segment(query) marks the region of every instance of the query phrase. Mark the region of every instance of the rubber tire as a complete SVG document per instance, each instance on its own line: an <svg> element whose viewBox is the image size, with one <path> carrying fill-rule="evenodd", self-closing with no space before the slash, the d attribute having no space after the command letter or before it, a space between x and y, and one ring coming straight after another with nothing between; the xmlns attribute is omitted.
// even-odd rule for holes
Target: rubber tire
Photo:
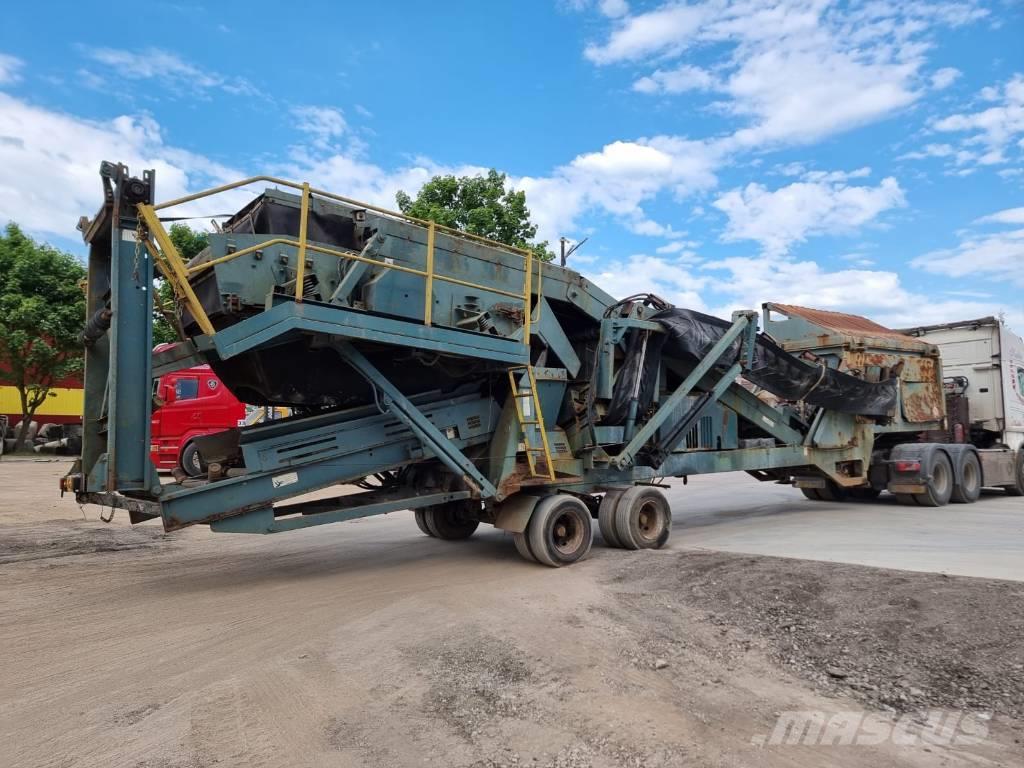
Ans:
<svg viewBox="0 0 1024 768"><path fill-rule="evenodd" d="M810 500L815 501L822 501L822 498L819 493L819 489L815 488L800 488L800 490L805 497Z"/></svg>
<svg viewBox="0 0 1024 768"><path fill-rule="evenodd" d="M914 494L902 493L896 493L895 496L899 504L910 506L918 506L918 502L916 497Z"/></svg>
<svg viewBox="0 0 1024 768"><path fill-rule="evenodd" d="M189 477L194 478L199 477L206 474L206 466L194 442L188 444L182 452L181 463L182 468Z"/></svg>
<svg viewBox="0 0 1024 768"><path fill-rule="evenodd" d="M444 540L463 540L468 538L475 532L479 525L479 521L466 516L468 505L461 501L456 501L424 508L424 519L429 530L433 533L435 537Z"/></svg>
<svg viewBox="0 0 1024 768"><path fill-rule="evenodd" d="M817 489L820 497L823 501L836 502L842 502L847 500L849 494L846 489L831 480L826 480L826 484L824 488Z"/></svg>
<svg viewBox="0 0 1024 768"><path fill-rule="evenodd" d="M615 515L618 502L627 489L616 489L606 492L600 503L598 514L599 529L606 546L614 548L623 548L615 529Z"/></svg>
<svg viewBox="0 0 1024 768"><path fill-rule="evenodd" d="M847 489L847 493L850 498L859 501L872 501L878 499L881 493L881 490L870 487L858 487Z"/></svg>
<svg viewBox="0 0 1024 768"><path fill-rule="evenodd" d="M1002 486L1007 495L1017 497L1024 496L1024 445L1017 450L1016 473L1016 483Z"/></svg>
<svg viewBox="0 0 1024 768"><path fill-rule="evenodd" d="M626 491L619 500L616 506L616 533L623 548L632 550L662 548L671 534L672 520L671 508L666 498L658 489L641 486L635 486ZM656 537L650 537L643 534L640 528L639 516L644 504L653 503L662 507L659 511L663 518L661 528Z"/></svg>
<svg viewBox="0 0 1024 768"><path fill-rule="evenodd" d="M920 506L931 507L945 506L949 502L954 485L954 476L951 462L945 452L937 451L932 454L931 466L928 473L931 477L926 486L925 492L913 495ZM937 473L944 479L943 487L937 489L933 481Z"/></svg>
<svg viewBox="0 0 1024 768"><path fill-rule="evenodd" d="M414 516L417 527L426 535L433 538L436 537L434 532L429 527L427 523L425 508L419 508L414 510Z"/></svg>
<svg viewBox="0 0 1024 768"><path fill-rule="evenodd" d="M572 496L563 494L556 494L544 498L537 505L532 514L526 530L530 552L539 563L553 567L561 567L581 560L588 554L592 546L594 530L590 513L582 501ZM578 545L568 551L559 548L555 543L554 530L556 523L565 515L570 515L574 524L580 527Z"/></svg>
<svg viewBox="0 0 1024 768"><path fill-rule="evenodd" d="M980 462L977 455L972 451L966 451L963 455L960 471L960 482L955 483L949 501L956 503L974 503L980 498L982 485L982 472Z"/></svg>
<svg viewBox="0 0 1024 768"><path fill-rule="evenodd" d="M528 562L537 563L538 561L530 549L528 537L525 532L520 533L514 533L513 536L515 547L521 557Z"/></svg>

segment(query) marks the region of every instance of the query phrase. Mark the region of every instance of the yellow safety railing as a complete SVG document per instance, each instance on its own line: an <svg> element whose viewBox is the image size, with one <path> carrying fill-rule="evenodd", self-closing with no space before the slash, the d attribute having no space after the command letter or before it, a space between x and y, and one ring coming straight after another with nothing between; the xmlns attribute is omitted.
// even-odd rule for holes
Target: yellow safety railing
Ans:
<svg viewBox="0 0 1024 768"><path fill-rule="evenodd" d="M428 326L432 325L433 284L436 280L497 294L524 301L523 343L529 347L531 335L531 314L533 252L384 208L311 187L307 182L298 183L270 176L254 176L235 182L167 201L158 205L138 204L138 212L150 235L145 237L145 244L159 270L172 285L176 294L187 306L204 334L214 334L214 329L189 283L190 277L214 266L275 245L293 246L297 248L298 263L296 269L295 302L302 302L307 250L423 277L425 284L423 323ZM252 184L262 182L299 190L301 195L298 239L273 238L260 243L190 267L185 265L157 215L159 211ZM366 258L355 252L328 248L308 241L308 220L312 196L333 200L422 226L427 229L426 264L423 270ZM434 266L435 239L437 231L484 244L522 256L525 261L523 290L520 294L445 275L436 274ZM538 259L537 320L540 312L540 295L543 263Z"/></svg>

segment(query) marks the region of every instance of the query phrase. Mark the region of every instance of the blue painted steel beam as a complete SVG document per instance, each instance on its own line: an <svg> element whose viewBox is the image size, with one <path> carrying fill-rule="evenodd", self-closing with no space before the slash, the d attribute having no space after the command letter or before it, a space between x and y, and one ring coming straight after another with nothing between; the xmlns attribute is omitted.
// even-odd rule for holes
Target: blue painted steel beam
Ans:
<svg viewBox="0 0 1024 768"><path fill-rule="evenodd" d="M147 250L136 238L138 219L134 203L127 199L126 189L132 182L125 166L116 166L115 193L111 227L110 306L111 312L109 365L107 375L107 467L106 490L149 491L160 484L149 458L151 413L152 317L153 264ZM154 179L153 171L145 171L144 178L151 190Z"/></svg>
<svg viewBox="0 0 1024 768"><path fill-rule="evenodd" d="M688 451L671 454L660 468L637 466L622 471L613 467L597 467L587 472L586 481L573 484L563 483L558 486L566 490L581 491L625 485L666 477L679 477L691 475L738 471L796 468L807 466L815 466L825 471L837 462L870 459L870 451L858 446L830 449L809 449L799 445L768 448L753 448L716 451Z"/></svg>
<svg viewBox="0 0 1024 768"><path fill-rule="evenodd" d="M453 330L373 315L340 307L330 306L306 300L300 304L290 300L284 300L276 306L217 332L212 339L220 358L227 359L297 332L326 334L330 336L358 341L371 341L511 364L523 365L529 363L527 347L520 341L484 334Z"/></svg>
<svg viewBox="0 0 1024 768"><path fill-rule="evenodd" d="M339 502L336 509L326 509L322 502L312 502L308 504L297 504L274 508L267 507L234 517L212 523L211 530L219 532L244 533L274 533L345 521L398 511L409 510L469 498L469 491L454 491L429 494L410 493L363 504L347 504ZM323 510L311 514L302 510L310 505ZM293 517L280 517L285 510L291 510Z"/></svg>
<svg viewBox="0 0 1024 768"><path fill-rule="evenodd" d="M356 480L384 469L394 469L431 457L432 453L412 431L394 429L395 415L379 414L368 419L364 414L350 422L358 439L348 442L344 439L349 432L344 421L328 425L322 423L323 416L308 417L318 423L320 429L340 437L335 448L286 466L268 459L267 466L247 466L247 474L194 487L164 486L160 499L160 513L167 531L199 523L208 523L268 507L274 503L325 487ZM431 414L440 424L465 423L474 415L481 426L477 431L450 441L457 448L488 443L490 435L485 426L495 418L493 399L481 398L467 402L461 399L429 403ZM274 446L284 446L303 433L280 435L272 432L266 440L242 445L247 457L259 457L264 450L271 454ZM370 428L369 420L376 424L375 430ZM294 422L291 427L299 427L302 422ZM269 429L270 424L257 429Z"/></svg>

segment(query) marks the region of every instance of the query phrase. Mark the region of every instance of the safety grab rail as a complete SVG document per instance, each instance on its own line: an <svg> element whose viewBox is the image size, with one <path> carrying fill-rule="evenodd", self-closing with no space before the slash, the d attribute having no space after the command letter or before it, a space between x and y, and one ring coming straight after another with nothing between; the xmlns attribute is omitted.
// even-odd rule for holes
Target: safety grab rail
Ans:
<svg viewBox="0 0 1024 768"><path fill-rule="evenodd" d="M204 334L212 335L215 330L189 283L188 278L208 268L273 245L286 245L297 247L295 302L302 302L307 250L423 277L425 282L423 323L432 326L432 284L437 280L522 300L524 304L523 343L529 347L532 323L539 319L542 272L543 262L538 259L538 286L537 319L531 318L533 252L402 213L359 201L312 187L306 182L298 183L262 174L181 197L155 205L141 204L137 206L142 221L158 247L146 235L145 244L157 267L174 288L176 293L187 306ZM187 268L156 212L258 182L301 190L300 217L298 239L275 238ZM337 201L419 225L427 229L426 266L423 270L366 258L354 252L337 250L308 242L308 219L310 200L314 196ZM491 246L523 257L525 261L523 292L517 293L436 273L434 269L435 236L437 231Z"/></svg>

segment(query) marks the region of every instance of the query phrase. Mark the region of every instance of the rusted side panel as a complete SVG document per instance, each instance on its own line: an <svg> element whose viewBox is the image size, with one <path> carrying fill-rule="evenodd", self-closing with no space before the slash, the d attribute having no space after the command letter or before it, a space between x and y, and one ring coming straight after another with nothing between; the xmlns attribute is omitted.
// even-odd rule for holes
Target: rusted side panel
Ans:
<svg viewBox="0 0 1024 768"><path fill-rule="evenodd" d="M772 307L787 315L800 317L810 322L843 335L889 338L922 346L919 340L880 325L862 316L777 303L771 303Z"/></svg>
<svg viewBox="0 0 1024 768"><path fill-rule="evenodd" d="M900 374L901 395L903 416L910 423L919 423L939 421L944 418L946 405L939 364L934 357L908 357Z"/></svg>

